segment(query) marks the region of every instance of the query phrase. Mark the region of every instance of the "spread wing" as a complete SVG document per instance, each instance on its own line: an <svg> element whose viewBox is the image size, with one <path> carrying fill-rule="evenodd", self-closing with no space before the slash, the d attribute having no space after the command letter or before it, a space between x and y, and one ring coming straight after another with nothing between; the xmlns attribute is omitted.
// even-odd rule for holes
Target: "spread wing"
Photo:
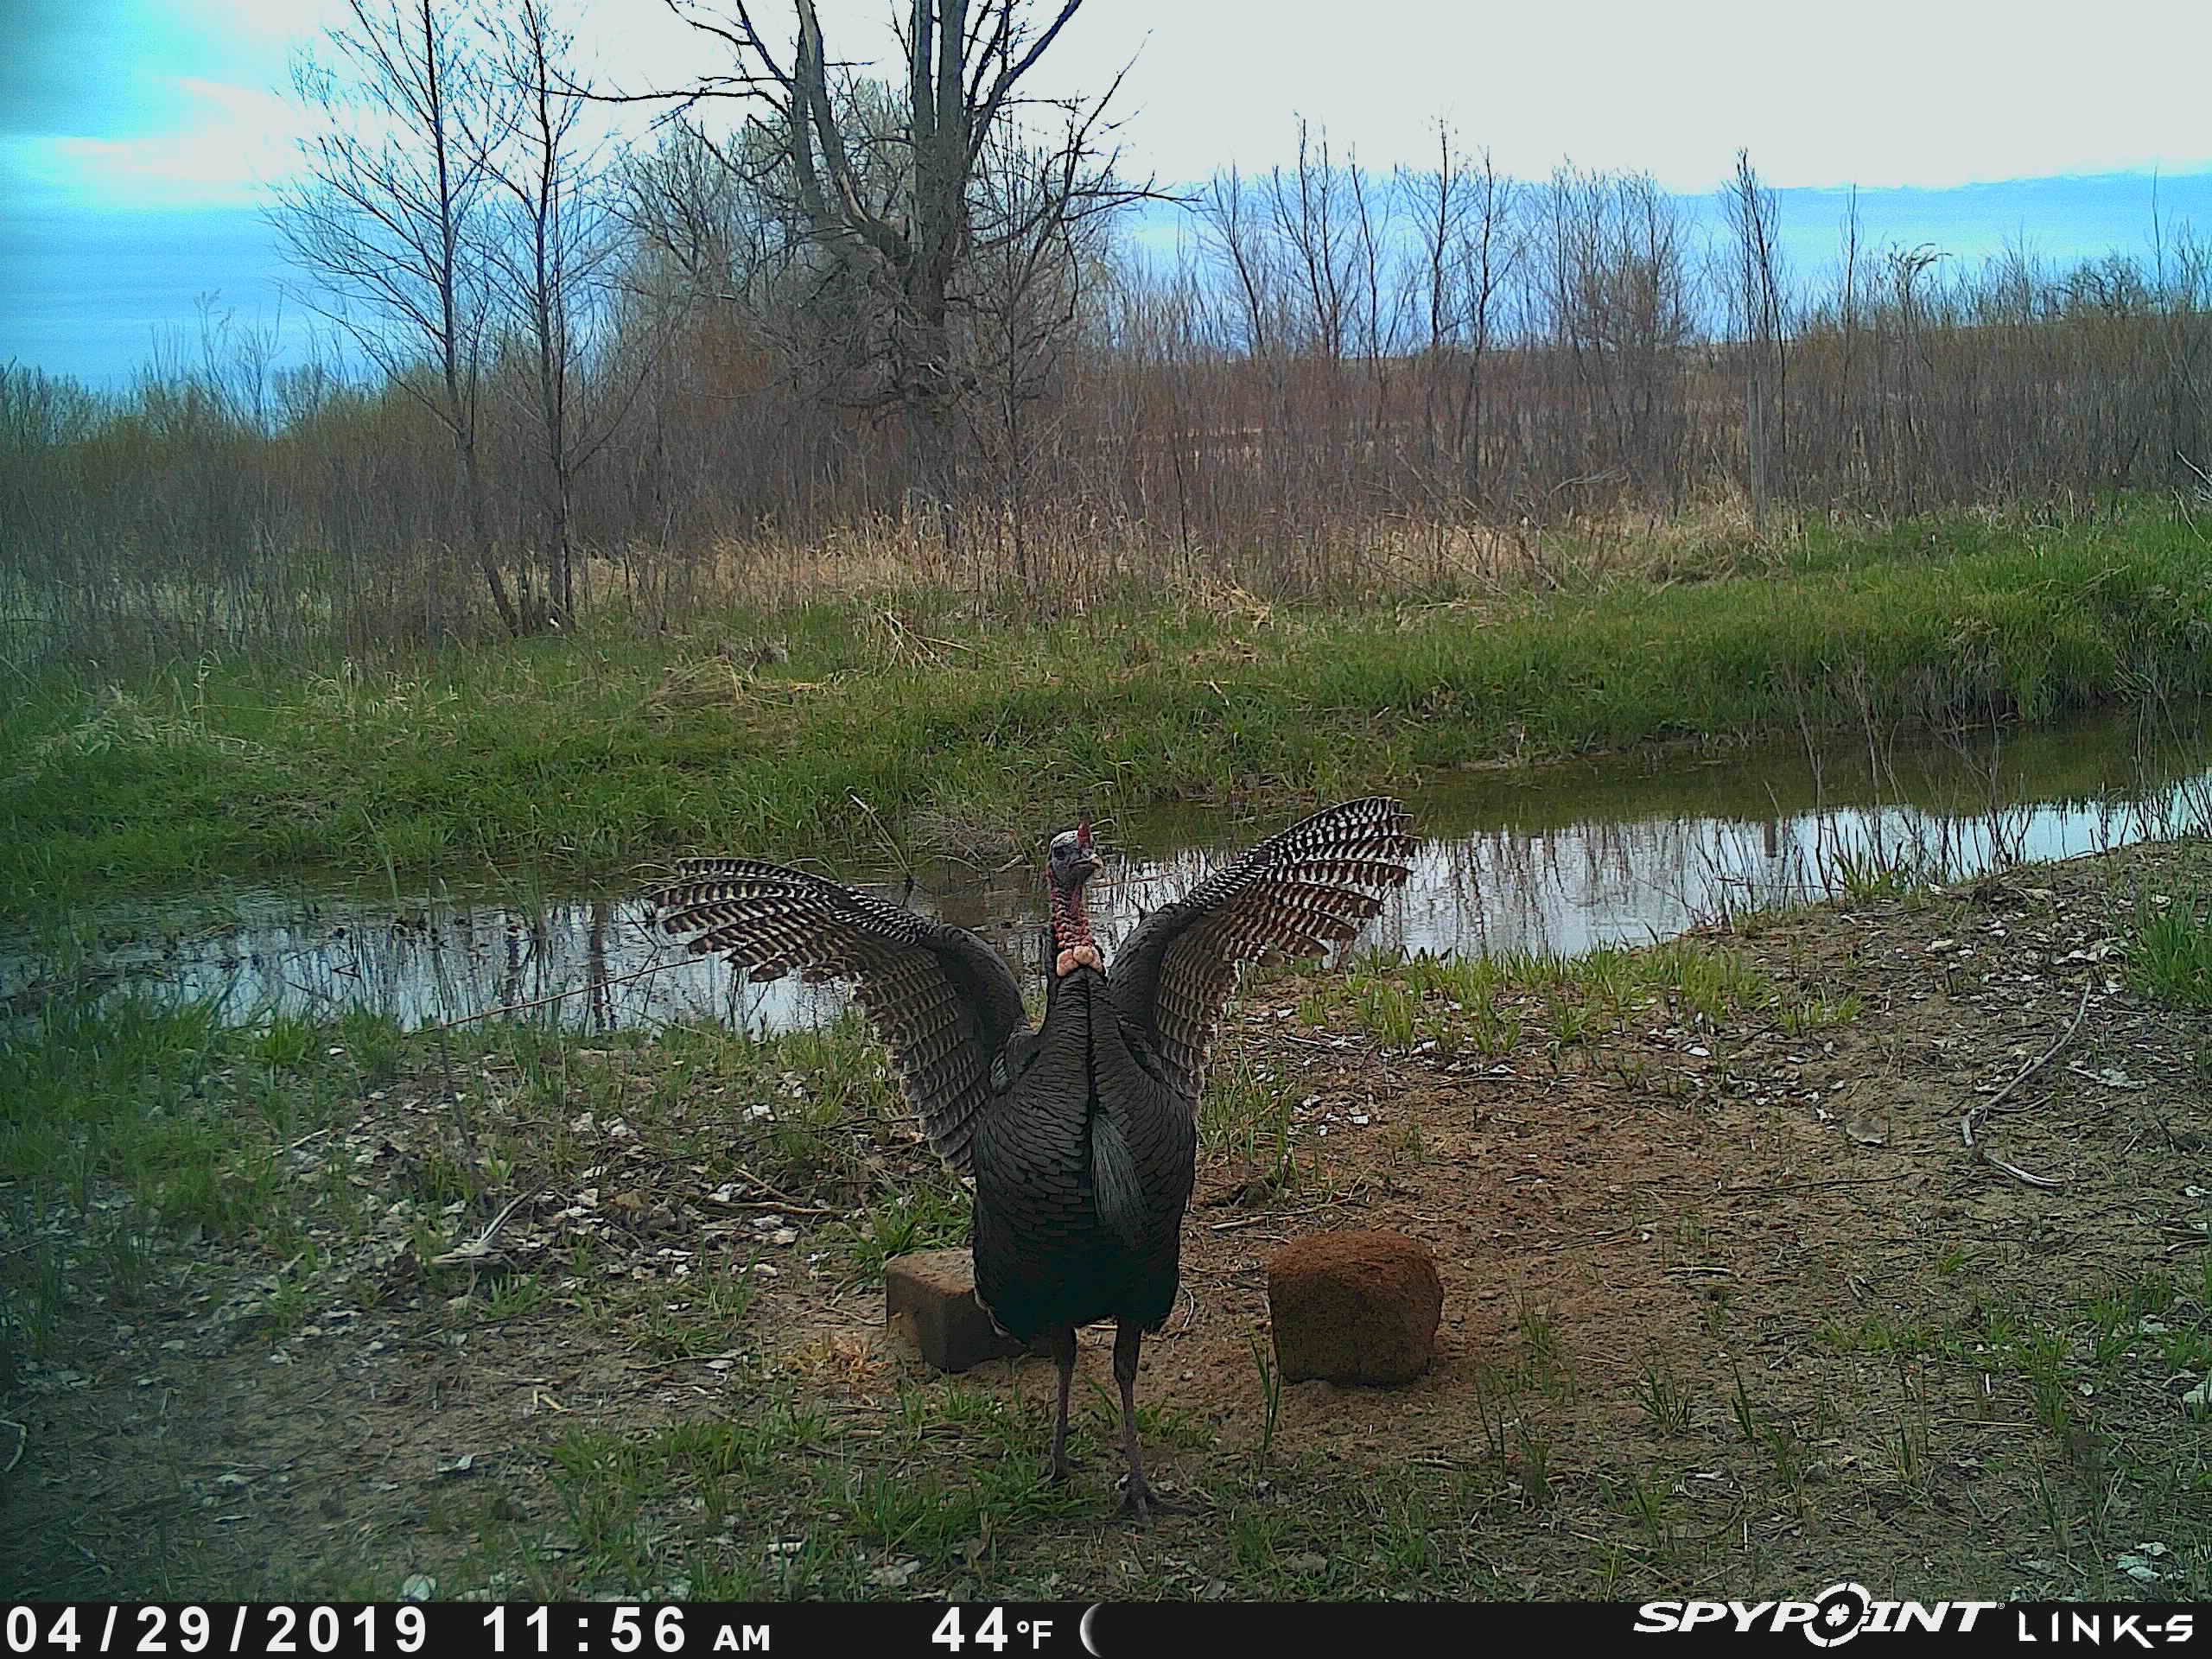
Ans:
<svg viewBox="0 0 2212 1659"><path fill-rule="evenodd" d="M688 938L693 953L721 952L755 980L772 980L796 969L806 982L849 981L891 1058L930 1141L954 1169L967 1173L976 1115L989 1096L992 1062L1008 1038L1028 1027L1018 986L1007 964L987 943L968 930L939 923L837 882L776 865L743 859L693 858L679 861L674 882L648 895L664 931Z"/></svg>
<svg viewBox="0 0 2212 1659"><path fill-rule="evenodd" d="M1238 963L1275 951L1310 956L1351 938L1382 907L1379 892L1402 883L1410 872L1405 861L1418 845L1400 802L1373 796L1326 808L1263 842L1146 919L1110 961L1108 978L1122 1013L1149 1034L1159 1058L1176 1072L1188 1097L1195 1101Z"/></svg>

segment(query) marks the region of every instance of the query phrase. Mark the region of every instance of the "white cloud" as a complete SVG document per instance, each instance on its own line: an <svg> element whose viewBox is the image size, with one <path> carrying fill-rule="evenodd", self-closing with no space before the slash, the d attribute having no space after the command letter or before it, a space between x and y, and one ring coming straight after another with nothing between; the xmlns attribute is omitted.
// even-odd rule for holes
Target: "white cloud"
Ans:
<svg viewBox="0 0 2212 1659"><path fill-rule="evenodd" d="M1573 7L1475 6L1414 0L1274 0L1268 6L1192 5L1185 0L1089 0L1039 65L1029 90L1043 97L1098 92L1134 58L1118 105L1127 170L1181 182L1232 162L1253 171L1294 160L1298 117L1325 125L1334 151L1378 167L1429 163L1440 118L1511 174L1540 178L1557 164L1649 171L1675 190L1712 188L1745 145L1770 185L1920 184L2155 168L2182 173L2212 164L2198 82L2212 52L2212 6L2202 0L2113 0L2095 24L2053 28L1986 0L1861 0L1848 14L1768 0L1585 0ZM194 45L162 62L149 35L138 105L167 130L151 136L112 124L11 144L19 178L115 207L233 205L258 200L260 181L288 174L302 117L276 93L285 56L343 15L341 0L177 0L169 18ZM729 67L725 49L645 0L569 0L581 66L626 89L676 88ZM888 0L820 0L833 53L887 74L896 68ZM790 10L772 0L755 11L771 41L784 46ZM625 111L639 125L660 105Z"/></svg>
<svg viewBox="0 0 2212 1659"><path fill-rule="evenodd" d="M168 132L116 138L61 134L24 141L16 147L19 166L32 182L118 209L244 206L261 200L264 183L291 170L302 119L298 110L275 94L195 78L175 77L163 83L183 97L190 118Z"/></svg>
<svg viewBox="0 0 2212 1659"><path fill-rule="evenodd" d="M1325 125L1338 153L1354 146L1370 166L1427 161L1439 117L1518 175L1541 176L1565 158L1584 167L1649 170L1670 188L1703 191L1726 177L1741 145L1775 185L1925 184L2152 167L2183 171L2212 160L2212 132L2203 118L2202 67L2212 59L2212 6L2201 0L2114 0L2096 13L2023 9L1987 0L1861 0L1844 10L1789 0L1581 0L1571 6L1468 4L1463 0L1277 0L1261 5L1191 4L1188 0L1090 0L1038 67L1033 91L1096 92L1134 56L1120 105L1130 159L1170 180L1194 178L1232 161L1250 170L1294 159L1297 116ZM882 0L823 0L831 49L890 68ZM587 18L612 19L634 0L593 0ZM680 73L702 61L696 43L688 62L662 60L654 67ZM765 29L785 11L760 7Z"/></svg>

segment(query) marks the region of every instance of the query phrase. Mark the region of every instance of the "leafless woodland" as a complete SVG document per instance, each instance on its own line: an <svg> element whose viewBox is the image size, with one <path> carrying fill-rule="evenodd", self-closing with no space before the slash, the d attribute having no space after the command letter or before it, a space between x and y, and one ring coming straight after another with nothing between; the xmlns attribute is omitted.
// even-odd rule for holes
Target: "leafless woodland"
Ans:
<svg viewBox="0 0 2212 1659"><path fill-rule="evenodd" d="M1025 99L1023 76L1074 8L997 0L918 0L906 10L906 73L874 79L841 64L804 4L771 23L737 6L702 29L728 68L684 89L602 89L579 83L546 0L356 0L349 22L299 74L321 133L270 210L327 342L308 361L280 361L270 336L215 310L116 396L16 365L0 376L0 600L8 660L111 665L206 652L353 650L623 618L658 629L708 598L774 599L812 585L941 582L996 603L1078 604L1132 581L1289 593L1443 589L1541 570L1539 531L1699 513L1745 534L1808 516L2031 506L2091 511L2128 493L2191 486L2205 459L2212 270L2203 245L2151 226L2140 250L2059 269L2022 252L1972 269L1930 247L1872 246L1847 217L1823 270L1783 268L1774 203L1746 156L1712 214L1630 173L1503 177L1473 142L1441 130L1428 165L1374 170L1303 128L1294 164L1172 188L1121 174L1110 87L1071 105ZM1161 223L1182 226L1179 254L1160 253Z"/></svg>

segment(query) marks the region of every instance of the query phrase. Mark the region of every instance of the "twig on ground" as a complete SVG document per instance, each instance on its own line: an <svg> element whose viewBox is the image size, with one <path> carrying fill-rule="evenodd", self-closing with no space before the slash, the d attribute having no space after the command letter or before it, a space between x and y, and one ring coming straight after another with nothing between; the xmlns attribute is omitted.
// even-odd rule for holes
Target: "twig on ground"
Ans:
<svg viewBox="0 0 2212 1659"><path fill-rule="evenodd" d="M709 1198L721 1208L785 1214L828 1217L848 1215L848 1210L830 1207L801 1205L779 1199L764 1199L748 1200Z"/></svg>
<svg viewBox="0 0 2212 1659"><path fill-rule="evenodd" d="M2028 1077L2045 1065L2071 1041L2084 1020L2088 998L2094 982L2093 977L2085 977L2081 999L2071 1023L2039 1057L2031 1062L1986 1101L1971 1107L1961 1116L1961 1127L1965 1145L1975 1148L1974 1128L1978 1120L1989 1115Z"/></svg>
<svg viewBox="0 0 2212 1659"><path fill-rule="evenodd" d="M715 1361L735 1362L741 1357L735 1350L723 1352L677 1356L658 1360L632 1358L626 1363L634 1369L660 1369L688 1363L704 1363Z"/></svg>
<svg viewBox="0 0 2212 1659"><path fill-rule="evenodd" d="M2041 1176L2025 1170L1995 1155L1985 1145L1977 1148L1982 1160L1996 1168L2030 1185L2042 1189L2054 1189L2070 1184L2070 1179Z"/></svg>
<svg viewBox="0 0 2212 1659"><path fill-rule="evenodd" d="M429 1265L442 1268L468 1264L497 1265L489 1261L493 1255L493 1243L498 1234L518 1208L545 1190L540 1186L519 1194L509 1200L475 1237L431 1259Z"/></svg>
<svg viewBox="0 0 2212 1659"><path fill-rule="evenodd" d="M1841 1179L1827 1180L1777 1183L1754 1182L1738 1184L1715 1189L1715 1196L1758 1192L1766 1193L1800 1191L1809 1191L1892 1183L1904 1178L1905 1172L1879 1177Z"/></svg>
<svg viewBox="0 0 2212 1659"><path fill-rule="evenodd" d="M1338 1202L1331 1202L1290 1211L1268 1211L1211 1224L1211 1230L1218 1233L1233 1231L1263 1224L1288 1222L1326 1212L1341 1206ZM1355 1199L1347 1198L1340 1202L1363 1208L1364 1205Z"/></svg>
<svg viewBox="0 0 2212 1659"><path fill-rule="evenodd" d="M847 1212L844 1209L808 1205L771 1185L741 1166L735 1166L733 1173L756 1191L776 1201L772 1207L801 1214L821 1215L842 1215ZM764 1206L743 1200L711 1200L732 1208L757 1208Z"/></svg>

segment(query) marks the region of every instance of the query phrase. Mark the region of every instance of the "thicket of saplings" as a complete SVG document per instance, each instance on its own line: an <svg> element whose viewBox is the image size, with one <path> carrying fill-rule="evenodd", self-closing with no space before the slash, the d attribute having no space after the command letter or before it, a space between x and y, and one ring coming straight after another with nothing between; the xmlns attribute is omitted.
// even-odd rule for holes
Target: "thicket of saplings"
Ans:
<svg viewBox="0 0 2212 1659"><path fill-rule="evenodd" d="M1639 175L1572 172L1521 184L1446 145L1434 168L1370 173L1309 143L1296 166L1255 178L1223 175L1189 194L1182 255L1148 257L1104 215L1065 239L1049 282L995 304L1006 273L979 263L950 337L961 359L926 416L951 435L924 465L914 408L851 408L837 396L838 296L771 201L718 181L684 128L577 182L607 238L574 304L557 527L533 340L488 288L462 368L474 463L466 475L398 336L376 377L318 361L280 366L272 339L216 313L114 396L19 366L0 371L0 640L14 668L99 679L209 657L366 653L501 632L471 539L488 538L524 626L685 628L717 600L931 586L973 594L978 616L1091 603L1121 592L1245 590L1260 597L1448 594L1560 579L1556 548L1604 530L1633 564L1623 524L1687 519L1725 554L1788 524L1993 508L2095 512L2133 493L2188 489L2206 443L2212 263L2188 236L2061 270L2015 253L1971 270L1931 250L1869 246L1847 219L1827 272L1783 271L1774 251L1775 203L1747 165L1709 220ZM550 605L553 535L574 580L565 614Z"/></svg>

